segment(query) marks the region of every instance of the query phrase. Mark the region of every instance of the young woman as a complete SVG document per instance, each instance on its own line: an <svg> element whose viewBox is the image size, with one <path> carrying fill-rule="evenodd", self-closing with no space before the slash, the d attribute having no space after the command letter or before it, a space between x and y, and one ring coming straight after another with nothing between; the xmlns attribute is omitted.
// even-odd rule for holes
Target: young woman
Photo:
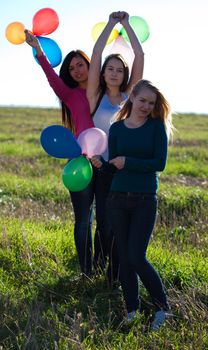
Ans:
<svg viewBox="0 0 208 350"><path fill-rule="evenodd" d="M127 12L113 12L109 17L109 21L95 44L92 55L88 78L87 93L87 97L89 101L91 113L93 117L93 121L96 127L100 128L108 134L113 115L120 110L121 104L127 97L132 85L142 76L144 63L144 54L139 41L129 23L129 16ZM109 192L112 176L95 170L94 172L95 186L95 192L97 215L97 225L95 234L94 247L95 254L93 263L96 269L102 269L106 266L107 255L109 260L109 267L107 271L107 276L110 283L118 278L118 263L113 243L113 236L110 224L106 213L105 222L103 220L103 214L106 208L106 199ZM122 24L128 35L135 55L130 78L128 67L122 56L118 54L112 54L106 58L102 67L101 66L102 54L109 36L112 30L117 23ZM108 150L102 156L106 161L108 157Z"/></svg>
<svg viewBox="0 0 208 350"><path fill-rule="evenodd" d="M94 126L92 118L90 114L89 104L86 95L86 90L90 61L86 54L79 50L70 52L65 58L61 66L59 76L57 75L44 54L37 38L26 30L26 42L36 50L36 56L48 80L50 85L60 100L62 111L62 121L64 126L71 129L76 137L84 130ZM87 275L90 275L92 270L92 221L93 199L93 183L92 181L85 190L77 192L70 192L71 199L74 211L75 218L74 233L74 237L80 265L81 272Z"/></svg>
<svg viewBox="0 0 208 350"><path fill-rule="evenodd" d="M109 134L109 163L102 166L114 169L114 175L108 200L108 208L117 246L120 264L120 278L129 320L133 318L140 307L140 299L138 293L138 276L149 293L156 308L155 317L151 326L152 331L158 329L165 321L168 316L169 307L164 287L158 273L147 259L146 252L155 223L157 208L158 173L164 170L166 164L168 149L168 134L171 130L170 107L162 93L150 82L146 80L140 80L134 87L128 99L116 117L116 122L111 126ZM98 158L93 164L100 168L102 163Z"/></svg>

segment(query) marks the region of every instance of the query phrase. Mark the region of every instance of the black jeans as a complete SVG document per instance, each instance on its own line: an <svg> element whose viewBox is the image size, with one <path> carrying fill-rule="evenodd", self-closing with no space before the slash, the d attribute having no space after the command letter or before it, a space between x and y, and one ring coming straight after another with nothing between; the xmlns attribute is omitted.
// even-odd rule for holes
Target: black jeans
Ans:
<svg viewBox="0 0 208 350"><path fill-rule="evenodd" d="M90 183L85 190L74 192L70 192L71 200L74 212L75 219L74 230L74 238L79 261L80 265L81 272L82 272L88 275L92 272L92 230L93 208L93 200L94 196L93 191L93 179Z"/></svg>
<svg viewBox="0 0 208 350"><path fill-rule="evenodd" d="M106 210L106 200L109 193L112 177L112 175L98 171L96 168L93 168L93 176L91 181L87 188L82 191L74 192L70 192L71 199L73 207L75 219L74 232L74 238L79 260L81 271L86 274L90 274L92 270L92 235L93 205L93 201L95 201L95 205L96 227L94 239L94 251L93 266L98 271L104 270L106 266L107 261L109 262L107 274L109 281L112 277L112 280L116 279L118 275L118 259L114 242L114 238L109 219Z"/></svg>
<svg viewBox="0 0 208 350"><path fill-rule="evenodd" d="M138 275L151 297L153 302L157 309L168 309L167 299L163 285L159 275L147 259L146 256L146 252L153 228L155 223L157 208L157 196L154 194L149 194L122 192L110 192L108 199L108 206L109 212L117 246L120 265L120 278L125 301L128 312L139 309L140 305Z"/></svg>
<svg viewBox="0 0 208 350"><path fill-rule="evenodd" d="M108 197L112 180L112 175L107 173L103 173L98 170L94 168L94 173L93 177L94 185L95 206L96 218L96 227L94 241L94 254L93 265L95 269L99 272L105 269L107 262L108 264L107 273L107 277L110 284L114 281L118 279L118 272L119 268L117 251L115 246L114 237L111 224L109 219L107 207L107 197Z"/></svg>

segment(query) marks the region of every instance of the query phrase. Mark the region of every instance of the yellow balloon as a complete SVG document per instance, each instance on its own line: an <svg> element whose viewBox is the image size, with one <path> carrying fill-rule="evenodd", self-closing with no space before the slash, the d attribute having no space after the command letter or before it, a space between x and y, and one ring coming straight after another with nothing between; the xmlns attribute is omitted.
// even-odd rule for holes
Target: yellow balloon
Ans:
<svg viewBox="0 0 208 350"><path fill-rule="evenodd" d="M13 44L22 44L24 41L25 43L26 37L24 32L25 28L24 25L20 22L11 22L7 27L5 33L7 40Z"/></svg>
<svg viewBox="0 0 208 350"><path fill-rule="evenodd" d="M98 38L102 32L106 25L106 22L100 22L96 24L95 24L92 29L92 33L91 31L93 41L96 42ZM110 44L113 40L117 38L119 34L119 31L117 29L113 29L107 41L107 44Z"/></svg>
<svg viewBox="0 0 208 350"><path fill-rule="evenodd" d="M106 25L106 23L104 22L100 22L98 23L93 26L91 34L92 34L92 38L94 42L97 41L98 38Z"/></svg>
<svg viewBox="0 0 208 350"><path fill-rule="evenodd" d="M118 37L119 33L120 32L116 29L113 29L108 39L107 44L109 44Z"/></svg>

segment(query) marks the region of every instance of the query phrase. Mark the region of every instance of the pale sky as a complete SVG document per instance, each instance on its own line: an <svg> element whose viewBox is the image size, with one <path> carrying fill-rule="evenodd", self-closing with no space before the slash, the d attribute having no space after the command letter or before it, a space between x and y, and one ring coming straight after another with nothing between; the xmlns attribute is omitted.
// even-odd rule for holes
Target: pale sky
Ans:
<svg viewBox="0 0 208 350"><path fill-rule="evenodd" d="M204 113L208 114L208 0L107 0L103 1L95 0L44 0L27 1L23 0L8 0L1 3L0 8L1 17L0 26L0 80L1 84L0 99L0 106L26 106L59 107L58 99L49 85L41 68L35 60L32 53L32 49L25 43L18 45L11 44L5 37L5 29L12 22L22 22L27 29L32 29L32 19L36 12L42 8L49 7L55 10L58 15L60 23L57 29L47 37L55 40L62 52L64 58L69 51L75 49L83 49L90 57L94 43L91 36L92 27L99 22L107 22L110 13L114 11L126 11L131 16L139 16L145 19L150 29L150 37L142 44L145 55L145 61L144 78L152 81L165 95L171 104L173 111L181 113L185 112ZM106 46L104 57L110 52L113 44ZM60 65L54 69L59 72Z"/></svg>

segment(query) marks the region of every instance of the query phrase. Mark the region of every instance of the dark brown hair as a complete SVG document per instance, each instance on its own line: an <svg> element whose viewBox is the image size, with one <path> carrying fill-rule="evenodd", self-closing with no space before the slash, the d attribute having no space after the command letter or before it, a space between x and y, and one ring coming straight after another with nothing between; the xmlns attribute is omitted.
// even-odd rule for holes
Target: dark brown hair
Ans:
<svg viewBox="0 0 208 350"><path fill-rule="evenodd" d="M128 65L124 59L120 54L112 54L107 56L102 66L102 68L100 74L100 80L99 84L100 92L95 108L92 114L92 116L94 115L99 106L100 102L102 98L106 92L106 87L107 89L106 83L104 77L104 73L107 65L109 61L113 58L114 58L122 62L124 69L124 78L122 83L119 88L120 91L123 92L126 90L129 78L129 69Z"/></svg>
<svg viewBox="0 0 208 350"><path fill-rule="evenodd" d="M79 50L74 50L70 52L69 52L65 58L61 66L59 74L60 77L67 86L71 88L75 88L79 85L71 76L69 71L69 67L71 62L74 57L81 57L87 63L88 69L90 64L90 60L89 58L83 51ZM62 113L62 122L64 126L68 128L73 132L74 132L74 126L72 122L71 115L71 113L68 107L60 100L60 102Z"/></svg>

